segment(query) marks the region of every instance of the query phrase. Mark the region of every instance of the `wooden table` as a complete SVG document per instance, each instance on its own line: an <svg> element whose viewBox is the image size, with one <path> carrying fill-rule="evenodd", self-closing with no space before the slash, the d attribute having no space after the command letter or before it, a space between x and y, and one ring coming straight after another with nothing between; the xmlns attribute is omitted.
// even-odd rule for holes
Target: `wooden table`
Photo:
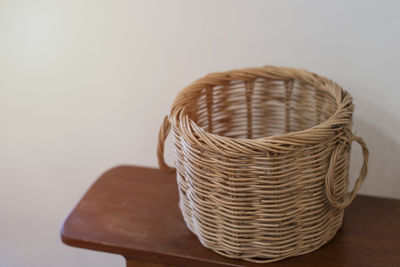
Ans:
<svg viewBox="0 0 400 267"><path fill-rule="evenodd" d="M265 265L230 259L219 255L201 245L197 238L186 228L178 208L178 195L175 175L168 175L156 169L131 166L121 166L112 169L102 175L93 185L73 210L64 223L61 230L62 241L68 245L83 248L120 254L126 258L128 266L271 266L400 266L400 200L388 199L365 196L358 196L345 212L344 225L332 241L315 252L308 254Z"/></svg>

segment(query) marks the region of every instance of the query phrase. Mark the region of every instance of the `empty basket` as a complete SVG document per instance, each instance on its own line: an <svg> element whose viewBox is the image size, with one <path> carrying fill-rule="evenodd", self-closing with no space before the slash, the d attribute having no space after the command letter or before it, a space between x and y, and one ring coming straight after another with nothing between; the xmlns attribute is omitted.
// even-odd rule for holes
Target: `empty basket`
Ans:
<svg viewBox="0 0 400 267"><path fill-rule="evenodd" d="M255 262L270 262L314 251L329 241L341 226L344 208L352 202L367 173L368 151L363 139L351 133L353 105L351 96L337 84L328 79L301 69L285 68L268 66L259 68L250 68L210 74L198 80L180 92L162 126L159 135L158 157L160 169L171 172L176 171L180 197L180 208L187 226L199 239L203 245L225 256ZM353 140L361 144L364 161L358 178L352 190L348 193L348 176L350 149ZM172 127L176 156L176 170L165 163L163 156L165 139Z"/></svg>

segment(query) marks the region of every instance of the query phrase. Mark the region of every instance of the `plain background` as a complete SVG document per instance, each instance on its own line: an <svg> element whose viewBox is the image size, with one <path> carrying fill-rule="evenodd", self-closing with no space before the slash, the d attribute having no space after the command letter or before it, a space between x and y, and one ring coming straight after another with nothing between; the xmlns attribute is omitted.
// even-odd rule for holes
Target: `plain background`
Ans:
<svg viewBox="0 0 400 267"><path fill-rule="evenodd" d="M365 138L371 153L368 178L360 191L365 194L399 198L400 147L399 64L400 30L399 1L126 1L70 1L44 0L30 1L0 0L0 266L123 266L124 262L120 256L67 247L60 242L59 230L64 218L86 190L104 170L119 164L156 165L155 151L159 126L178 92L192 81L210 72L253 66L272 65L301 67L331 78L350 92L356 105L354 131ZM350 179L355 180L361 162L359 146L354 145ZM167 158L171 164L173 160L172 148L168 146Z"/></svg>

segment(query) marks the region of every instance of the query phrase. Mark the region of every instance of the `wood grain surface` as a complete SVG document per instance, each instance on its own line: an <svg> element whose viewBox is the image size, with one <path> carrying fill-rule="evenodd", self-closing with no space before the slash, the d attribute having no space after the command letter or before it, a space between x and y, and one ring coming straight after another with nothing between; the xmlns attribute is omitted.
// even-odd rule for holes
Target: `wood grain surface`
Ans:
<svg viewBox="0 0 400 267"><path fill-rule="evenodd" d="M343 226L333 240L315 252L269 264L259 264L230 259L219 255L201 245L196 236L189 231L184 223L178 207L178 193L174 174L166 174L157 169L132 166L120 166L107 171L95 182L66 219L61 229L61 237L63 242L68 245L83 248L120 254L128 260L175 266L299 266L400 266L400 200L362 196L358 196L346 210Z"/></svg>

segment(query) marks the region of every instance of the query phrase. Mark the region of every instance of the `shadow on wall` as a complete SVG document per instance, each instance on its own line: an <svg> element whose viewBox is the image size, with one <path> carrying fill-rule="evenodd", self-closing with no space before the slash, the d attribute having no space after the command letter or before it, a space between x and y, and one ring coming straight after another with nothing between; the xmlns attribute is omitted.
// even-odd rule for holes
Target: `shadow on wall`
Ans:
<svg viewBox="0 0 400 267"><path fill-rule="evenodd" d="M400 198L400 136L396 136L400 131L400 123L394 115L390 114L368 102L362 99L367 105L368 109L363 114L364 118L360 118L357 108L356 107L353 128L354 133L364 138L370 152L367 178L361 188L360 193L363 194L392 197L393 198ZM352 146L352 151L349 177L351 185L358 176L362 160L361 149L355 141ZM369 114L368 119L365 118L365 114Z"/></svg>

